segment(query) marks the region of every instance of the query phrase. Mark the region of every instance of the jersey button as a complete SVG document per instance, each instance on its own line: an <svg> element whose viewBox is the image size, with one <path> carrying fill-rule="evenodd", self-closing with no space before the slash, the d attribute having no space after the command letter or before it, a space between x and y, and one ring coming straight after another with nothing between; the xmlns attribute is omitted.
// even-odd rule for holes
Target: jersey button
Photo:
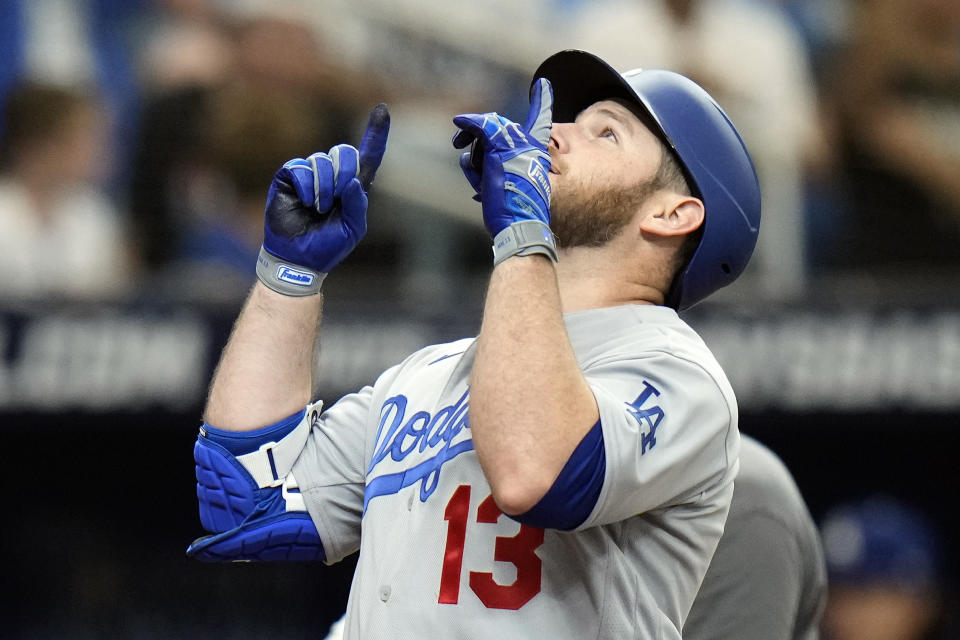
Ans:
<svg viewBox="0 0 960 640"><path fill-rule="evenodd" d="M383 585L380 589L380 598L383 602L387 602L389 600L391 593L391 587L388 585Z"/></svg>
<svg viewBox="0 0 960 640"><path fill-rule="evenodd" d="M414 496L412 491L408 497L408 511L411 511L412 509L413 504L414 500Z"/></svg>

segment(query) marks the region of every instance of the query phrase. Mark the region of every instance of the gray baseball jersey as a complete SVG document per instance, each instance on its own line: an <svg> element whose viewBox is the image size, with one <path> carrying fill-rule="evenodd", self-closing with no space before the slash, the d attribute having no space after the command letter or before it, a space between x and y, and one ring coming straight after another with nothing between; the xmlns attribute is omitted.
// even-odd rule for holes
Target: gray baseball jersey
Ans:
<svg viewBox="0 0 960 640"><path fill-rule="evenodd" d="M473 339L424 348L381 375L374 385L341 399L317 420L293 471L330 563L360 549L346 614L345 638L419 640L429 637L486 638L600 638L677 639L723 529L733 490L739 446L735 397L722 371L701 339L670 308L633 305L566 314L565 321L575 353L599 405L606 465L600 495L585 521L569 532L519 524L499 511L472 447L468 416L468 380L473 358Z"/></svg>
<svg viewBox="0 0 960 640"><path fill-rule="evenodd" d="M740 454L740 470L736 479L733 499L725 530L684 628L684 640L817 640L827 585L824 556L817 528L789 471L776 455L756 440L744 436Z"/></svg>

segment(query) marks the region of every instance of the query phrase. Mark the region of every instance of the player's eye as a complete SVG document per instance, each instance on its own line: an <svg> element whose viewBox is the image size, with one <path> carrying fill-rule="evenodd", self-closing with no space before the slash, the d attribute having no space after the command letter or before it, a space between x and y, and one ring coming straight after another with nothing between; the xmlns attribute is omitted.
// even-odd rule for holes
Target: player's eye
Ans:
<svg viewBox="0 0 960 640"><path fill-rule="evenodd" d="M600 136L602 138L606 138L612 140L614 143L619 142L617 136L613 129L606 127L601 131Z"/></svg>

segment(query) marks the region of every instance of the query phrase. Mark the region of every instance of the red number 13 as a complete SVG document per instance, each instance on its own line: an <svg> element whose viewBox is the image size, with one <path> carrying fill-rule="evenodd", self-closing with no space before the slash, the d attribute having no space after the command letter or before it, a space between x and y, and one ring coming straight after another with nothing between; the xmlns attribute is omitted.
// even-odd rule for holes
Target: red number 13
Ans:
<svg viewBox="0 0 960 640"><path fill-rule="evenodd" d="M510 585L501 585L495 581L491 572L470 571L469 576L470 587L487 608L519 609L541 590L541 560L534 551L544 542L544 529L521 525L519 532L511 537L497 536L494 549L494 560L513 563L517 569L517 579ZM471 489L470 485L460 485L453 494L444 512L444 519L448 521L447 538L442 570L440 592L438 602L442 604L456 604L458 599ZM496 523L502 514L490 494L478 507L477 523Z"/></svg>

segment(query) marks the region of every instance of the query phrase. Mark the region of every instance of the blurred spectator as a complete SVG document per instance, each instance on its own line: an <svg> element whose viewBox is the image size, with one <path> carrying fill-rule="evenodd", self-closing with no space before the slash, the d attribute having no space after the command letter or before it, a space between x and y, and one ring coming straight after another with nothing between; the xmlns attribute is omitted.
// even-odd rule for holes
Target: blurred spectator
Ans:
<svg viewBox="0 0 960 640"><path fill-rule="evenodd" d="M235 49L227 23L210 0L155 0L149 9L140 13L137 30L140 42L135 52L141 84L148 95L163 94L183 87L208 85L223 79L233 66Z"/></svg>
<svg viewBox="0 0 960 640"><path fill-rule="evenodd" d="M755 161L761 184L764 217L756 253L747 274L768 297L793 297L804 291L807 262L804 254L803 193L805 171L823 161L822 134L816 103L817 95L805 44L777 5L737 0L609 0L588 4L573 20L572 44L601 55L622 71L637 67L672 69L691 77L711 93L736 122Z"/></svg>
<svg viewBox="0 0 960 640"><path fill-rule="evenodd" d="M134 240L148 270L155 271L170 262L176 253L180 225L173 212L184 207L177 202L183 199L181 173L196 163L205 124L204 102L209 92L227 80L234 68L235 48L228 26L210 6L209 0L159 0L141 18L139 27L141 43L137 61L144 97L138 132L135 137L129 196L129 204Z"/></svg>
<svg viewBox="0 0 960 640"><path fill-rule="evenodd" d="M875 496L862 501L835 507L823 520L822 533L829 574L830 590L824 621L826 640L918 640L935 638L931 633L940 614L941 600L940 568L941 554L937 534L928 520L914 509L890 498Z"/></svg>
<svg viewBox="0 0 960 640"><path fill-rule="evenodd" d="M167 274L170 285L188 287L191 294L224 299L239 299L251 286L258 251L263 238L263 211L267 188L276 170L292 157L305 157L318 148L321 128L325 121L317 105L303 96L260 92L253 86L238 84L208 92L199 114L204 127L194 149L196 154L173 175L178 181L174 212L179 221L175 254Z"/></svg>
<svg viewBox="0 0 960 640"><path fill-rule="evenodd" d="M780 6L796 27L805 42L809 53L813 71L819 85L827 68L832 66L841 43L846 39L849 30L850 14L854 0L765 0Z"/></svg>
<svg viewBox="0 0 960 640"><path fill-rule="evenodd" d="M16 85L27 82L78 89L94 87L108 116L107 125L109 153L119 160L110 166L112 174L107 176L111 189L122 186L128 164L128 142L132 137L138 111L138 89L131 59L132 49L127 38L129 22L147 4L149 0L1 0L0 5L0 57L4 62L0 67L0 100Z"/></svg>
<svg viewBox="0 0 960 640"><path fill-rule="evenodd" d="M960 4L953 0L863 0L852 4L850 33L846 48L836 62L826 96L830 97L837 133L840 175L844 188L844 232L836 237L830 262L841 267L867 267L876 272L902 273L905 267L960 268Z"/></svg>
<svg viewBox="0 0 960 640"><path fill-rule="evenodd" d="M209 0L164 0L150 17L140 66L147 98L140 130L131 193L131 209L136 227L136 236L149 268L160 275L154 290L191 288L194 295L231 299L249 287L262 232L264 199L274 171L290 157L305 156L347 138L341 108L348 92L336 90L344 84L324 82L326 66L312 32L302 24L258 12L240 11Z"/></svg>
<svg viewBox="0 0 960 640"><path fill-rule="evenodd" d="M5 131L0 148L0 273L0 293L9 296L44 298L59 296L83 298L119 293L131 281L130 260L125 243L125 234L114 206L99 187L109 168L106 144L106 115L101 103L91 95L57 87L26 84L12 90L7 97L4 110Z"/></svg>

